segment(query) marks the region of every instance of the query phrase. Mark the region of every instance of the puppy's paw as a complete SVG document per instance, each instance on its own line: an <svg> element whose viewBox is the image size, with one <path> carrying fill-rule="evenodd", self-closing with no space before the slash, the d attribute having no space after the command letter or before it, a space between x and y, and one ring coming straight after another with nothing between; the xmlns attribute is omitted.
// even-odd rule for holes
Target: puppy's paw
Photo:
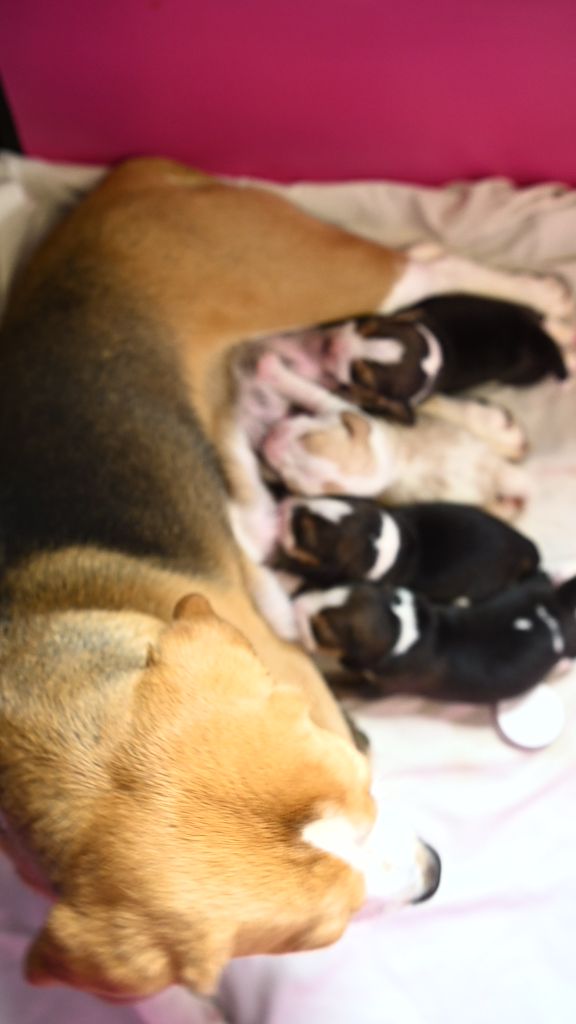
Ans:
<svg viewBox="0 0 576 1024"><path fill-rule="evenodd" d="M539 277L526 275L526 302L541 312L548 322L563 321L572 326L572 330L576 321L576 305L574 295L569 285L564 279L552 275L548 275Z"/></svg>
<svg viewBox="0 0 576 1024"><path fill-rule="evenodd" d="M526 457L529 448L528 441L524 430L508 410L501 406L478 401L470 405L470 428L476 434L486 440L493 450L502 457L514 461L519 461Z"/></svg>
<svg viewBox="0 0 576 1024"><path fill-rule="evenodd" d="M425 241L414 245L408 248L406 254L409 259L417 262L426 263L442 258L446 255L446 250L440 244L433 241Z"/></svg>
<svg viewBox="0 0 576 1024"><path fill-rule="evenodd" d="M256 365L256 376L259 381L273 386L277 381L285 366L281 357L275 351L267 350L259 358Z"/></svg>
<svg viewBox="0 0 576 1024"><path fill-rule="evenodd" d="M528 477L522 469L503 463L496 475L494 482L494 495L492 501L486 505L486 510L507 522L513 522L519 517L526 507L529 494Z"/></svg>

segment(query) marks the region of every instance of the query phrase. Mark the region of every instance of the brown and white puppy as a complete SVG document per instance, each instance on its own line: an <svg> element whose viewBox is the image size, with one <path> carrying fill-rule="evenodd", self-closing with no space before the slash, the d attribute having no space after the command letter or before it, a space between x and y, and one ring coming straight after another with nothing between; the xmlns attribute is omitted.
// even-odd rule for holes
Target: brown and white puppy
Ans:
<svg viewBox="0 0 576 1024"><path fill-rule="evenodd" d="M327 325L306 343L318 352L325 375L330 376L339 392L366 410L388 416L406 423L414 421L414 409L433 393L456 393L490 382L521 386L533 384L549 376L562 380L568 376L561 348L547 332L541 316L534 309L490 298L455 294L430 299L393 316L363 316L342 324ZM574 362L573 345L566 356Z"/></svg>
<svg viewBox="0 0 576 1024"><path fill-rule="evenodd" d="M368 315L306 331L272 337L265 342L292 369L301 376L313 380L367 411L389 417L403 423L414 422L415 408L433 394L453 394L490 382L519 386L531 385L551 376L564 381L575 358L573 331L564 332L565 358L561 347L546 330L542 316L534 309L492 298L457 294L433 298L393 315Z"/></svg>
<svg viewBox="0 0 576 1024"><path fill-rule="evenodd" d="M298 415L287 417L276 424L267 434L262 444L262 452L268 464L293 494L304 496L351 494L363 497L374 497L391 504L421 500L434 501L452 501L477 505L505 519L515 518L524 505L527 494L527 481L522 470L506 461L485 442L461 427L434 416L421 415L414 426L405 427L349 409L318 416Z"/></svg>
<svg viewBox="0 0 576 1024"><path fill-rule="evenodd" d="M404 587L439 602L451 602L463 598L474 602L490 597L520 579L535 573L539 563L538 549L529 539L507 524L477 508L456 503L420 503L385 509L377 502L345 496L304 499L287 498L280 504L277 564L289 572L299 574L306 583L326 586L347 581L371 581Z"/></svg>
<svg viewBox="0 0 576 1024"><path fill-rule="evenodd" d="M229 355L239 341L370 311L385 311L462 284L472 291L508 289L556 311L567 312L567 295L556 281L499 275L435 253L426 261L391 252L308 216L276 196L252 187L235 188L167 161L133 161L115 170L44 243L14 289L0 340L0 524L2 540L2 594L0 630L0 804L5 844L24 876L52 896L53 906L27 958L27 977L36 984L64 983L115 1000L141 998L176 982L209 992L229 957L310 948L335 941L363 900L371 877L388 898L414 899L431 892L438 882L438 861L425 846L412 841L392 871L368 843L375 816L369 768L324 682L302 650L277 639L252 604L253 568L237 548L225 509L234 481L232 459L215 451L228 431Z"/></svg>

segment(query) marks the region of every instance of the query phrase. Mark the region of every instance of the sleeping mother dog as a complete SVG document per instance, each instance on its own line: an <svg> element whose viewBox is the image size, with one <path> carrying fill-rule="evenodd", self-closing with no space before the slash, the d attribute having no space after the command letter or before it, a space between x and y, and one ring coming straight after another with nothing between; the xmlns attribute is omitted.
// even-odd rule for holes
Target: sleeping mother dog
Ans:
<svg viewBox="0 0 576 1024"><path fill-rule="evenodd" d="M369 843L375 815L368 760L355 747L346 721L306 654L274 636L251 603L252 568L236 547L227 518L227 473L212 443L227 389L226 354L241 339L408 304L428 294L456 289L497 293L561 316L570 308L565 292L556 280L503 276L452 257L399 255L311 218L267 191L226 185L168 161L133 161L114 170L45 242L13 289L0 344L0 503L2 558L0 645L0 817L4 844L23 878L50 896L52 908L27 957L26 975L33 984L64 983L112 1000L139 999L176 982L210 992L229 957L321 947L337 939L373 884L384 899L412 901L429 895L438 884L439 858L416 838L396 865Z"/></svg>

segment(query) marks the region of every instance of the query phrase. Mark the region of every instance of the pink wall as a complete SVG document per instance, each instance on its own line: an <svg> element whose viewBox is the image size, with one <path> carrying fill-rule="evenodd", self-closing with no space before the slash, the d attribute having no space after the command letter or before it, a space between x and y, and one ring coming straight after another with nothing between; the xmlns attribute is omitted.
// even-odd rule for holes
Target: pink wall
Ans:
<svg viewBox="0 0 576 1024"><path fill-rule="evenodd" d="M213 171L262 175L283 180L383 177L434 183L454 178L503 173L523 182L553 178L576 184L576 0L253 0L3 0L3 76L24 146L30 154L77 161L110 161L130 154L161 153L183 158Z"/></svg>

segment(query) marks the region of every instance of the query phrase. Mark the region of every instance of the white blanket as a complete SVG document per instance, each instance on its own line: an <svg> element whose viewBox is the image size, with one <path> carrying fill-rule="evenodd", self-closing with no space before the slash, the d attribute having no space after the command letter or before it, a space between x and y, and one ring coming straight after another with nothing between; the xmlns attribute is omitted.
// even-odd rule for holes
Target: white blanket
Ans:
<svg viewBox="0 0 576 1024"><path fill-rule="evenodd" d="M575 1024L576 994L573 941L576 924L576 672L554 683L566 704L567 724L562 737L547 750L527 754L503 744L493 729L490 712L458 705L442 708L422 700L392 700L360 709L360 721L372 737L377 781L391 799L408 810L419 831L441 851L444 869L442 887L430 903L353 922L341 942L324 951L277 958L257 957L234 962L225 972L218 999L220 1011L231 1024ZM302 206L368 236L396 246L431 237L498 266L562 272L576 289L576 192L552 184L518 191L505 180L491 180L476 185L458 184L439 190L376 183L329 186L294 186L285 190ZM40 899L20 886L9 864L0 858L0 1024L206 1024L223 1019L219 1011L177 988L130 1008L116 1009L64 989L32 989L20 979L21 956L47 909ZM521 527L539 542L548 568L576 572L576 389L547 383L525 394L504 392L526 424L534 447L530 461L534 495ZM7 284L16 265L59 213L98 178L100 170L55 167L6 155L0 161L0 288Z"/></svg>

